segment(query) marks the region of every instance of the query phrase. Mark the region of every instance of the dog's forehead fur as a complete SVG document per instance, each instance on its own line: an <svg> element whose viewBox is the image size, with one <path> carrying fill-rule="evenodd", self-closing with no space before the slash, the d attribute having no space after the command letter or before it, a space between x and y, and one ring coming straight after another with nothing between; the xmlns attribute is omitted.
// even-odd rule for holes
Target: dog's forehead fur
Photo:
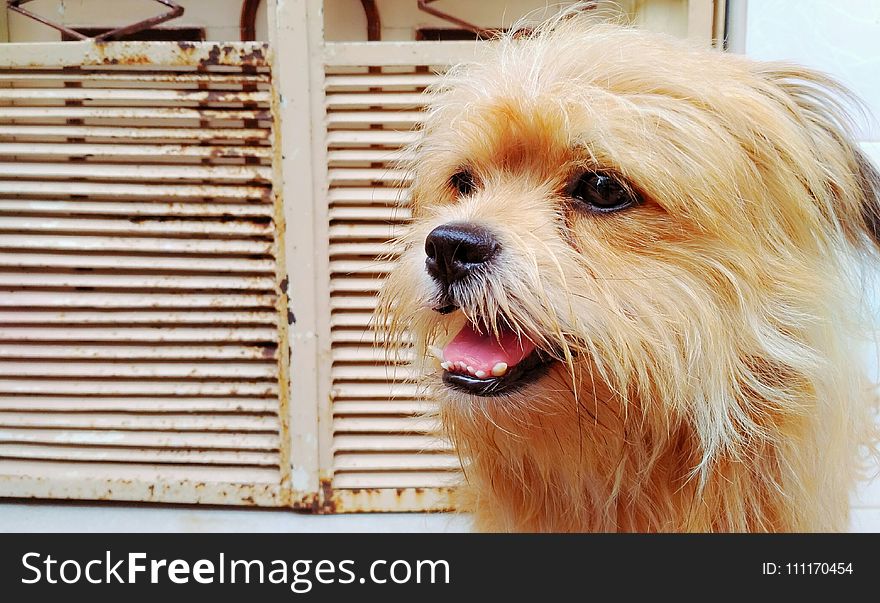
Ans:
<svg viewBox="0 0 880 603"><path fill-rule="evenodd" d="M438 90L424 127L433 157L454 163L467 161L487 170L514 167L518 162L545 165L570 157L608 167L632 169L655 158L644 156L652 139L674 140L720 134L742 128L741 117L748 113L747 104L761 98L745 62L714 52L711 64L705 51L696 51L684 43L664 36L653 36L653 45L646 46L645 34L628 29L596 25L576 38L556 31L536 39L502 41L473 64L465 64L452 71ZM700 72L700 81L689 75ZM686 157L688 148L681 148L682 157ZM533 161L523 162L531 152Z"/></svg>
<svg viewBox="0 0 880 603"><path fill-rule="evenodd" d="M802 123L805 117L781 88L775 74L768 78L753 62L734 55L697 48L684 41L615 26L563 24L535 39L503 40L474 63L453 70L438 89L428 115L417 156L413 202L415 212L445 199L420 194L422 190L441 191L451 174L465 167L485 182L520 179L558 193L580 169L612 170L638 187L653 204L699 230L719 236L750 236L758 224L776 224L798 239L805 235L790 228L798 224L803 230L822 231L831 212L848 210L844 205L832 209L821 205L830 199L823 168L814 161L829 138ZM778 203L778 191L790 191L793 186L809 191L805 198L817 199L819 203ZM811 161L793 161L797 156Z"/></svg>

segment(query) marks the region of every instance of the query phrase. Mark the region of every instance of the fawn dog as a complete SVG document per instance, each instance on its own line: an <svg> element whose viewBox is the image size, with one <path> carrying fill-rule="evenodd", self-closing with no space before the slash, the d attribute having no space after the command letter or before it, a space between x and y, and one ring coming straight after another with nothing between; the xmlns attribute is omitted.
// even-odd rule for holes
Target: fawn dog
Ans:
<svg viewBox="0 0 880 603"><path fill-rule="evenodd" d="M452 69L435 88L420 138L412 149L411 224L399 239L401 255L380 296L378 321L392 343L405 332L413 339L423 385L438 405L443 426L463 461L469 502L478 529L489 531L834 531L847 529L849 495L858 478L864 451L875 444L875 396L853 345L865 325L858 266L873 258L880 235L880 177L851 139L844 88L820 73L789 64L765 63L569 12L521 36L505 35L481 48L479 59Z"/></svg>

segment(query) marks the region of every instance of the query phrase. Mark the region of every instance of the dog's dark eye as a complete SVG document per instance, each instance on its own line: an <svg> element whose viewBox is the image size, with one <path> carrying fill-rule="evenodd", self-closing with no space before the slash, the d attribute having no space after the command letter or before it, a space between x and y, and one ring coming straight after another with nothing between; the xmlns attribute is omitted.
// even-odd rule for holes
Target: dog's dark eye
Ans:
<svg viewBox="0 0 880 603"><path fill-rule="evenodd" d="M639 200L637 194L611 175L599 172L586 172L580 176L575 183L571 193L572 198L587 205L591 211L604 212L618 211L634 204Z"/></svg>
<svg viewBox="0 0 880 603"><path fill-rule="evenodd" d="M466 170L461 170L452 175L450 182L451 186L457 193L458 197L465 197L471 195L474 191L476 187L475 180L473 174Z"/></svg>

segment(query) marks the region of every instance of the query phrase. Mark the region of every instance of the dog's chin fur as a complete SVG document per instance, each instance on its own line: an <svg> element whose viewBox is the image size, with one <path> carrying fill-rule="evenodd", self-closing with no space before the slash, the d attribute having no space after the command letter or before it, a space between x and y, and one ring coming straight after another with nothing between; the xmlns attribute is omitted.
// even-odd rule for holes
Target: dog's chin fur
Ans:
<svg viewBox="0 0 880 603"><path fill-rule="evenodd" d="M865 454L875 443L873 388L862 373L857 347L866 330L860 315L858 261L876 257L878 176L853 144L839 99L846 93L823 75L791 65L763 63L570 13L520 38L510 36L485 44L476 62L453 69L436 89L420 142L412 150L412 225L401 238L402 254L381 295L378 317L391 343L406 330L414 340L426 393L438 403L443 424L463 460L466 485L478 529L517 531L834 531L847 529L849 499ZM427 350L453 337L465 319L498 330L497 316L557 359L546 374L517 391L494 397L474 396L447 388ZM425 272L424 239L433 228L448 222L474 222L494 232L502 250L490 268L452 288L458 312L438 314L438 286ZM572 180L585 169L614 173L641 196L640 204L611 214L585 212L568 194ZM474 192L458 196L449 179L464 167L476 181Z"/></svg>

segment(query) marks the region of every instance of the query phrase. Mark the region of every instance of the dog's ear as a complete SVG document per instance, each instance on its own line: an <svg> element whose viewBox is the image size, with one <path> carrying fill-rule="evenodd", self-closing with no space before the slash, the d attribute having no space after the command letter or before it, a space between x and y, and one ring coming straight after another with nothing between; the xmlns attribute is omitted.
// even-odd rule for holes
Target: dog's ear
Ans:
<svg viewBox="0 0 880 603"><path fill-rule="evenodd" d="M859 187L864 196L861 207L861 216L866 230L871 237L875 245L880 249L880 172L872 162L860 149L856 150Z"/></svg>
<svg viewBox="0 0 880 603"><path fill-rule="evenodd" d="M785 106L788 114L806 130L813 155L819 164L822 183L818 190L813 186L812 191L816 198L831 196L833 203L833 213L850 242L860 248L871 247L880 250L880 172L855 141L850 113L857 111L865 116L862 104L852 93L833 79L819 72L798 66L774 63L761 63L758 68L759 74L772 86L768 94Z"/></svg>

